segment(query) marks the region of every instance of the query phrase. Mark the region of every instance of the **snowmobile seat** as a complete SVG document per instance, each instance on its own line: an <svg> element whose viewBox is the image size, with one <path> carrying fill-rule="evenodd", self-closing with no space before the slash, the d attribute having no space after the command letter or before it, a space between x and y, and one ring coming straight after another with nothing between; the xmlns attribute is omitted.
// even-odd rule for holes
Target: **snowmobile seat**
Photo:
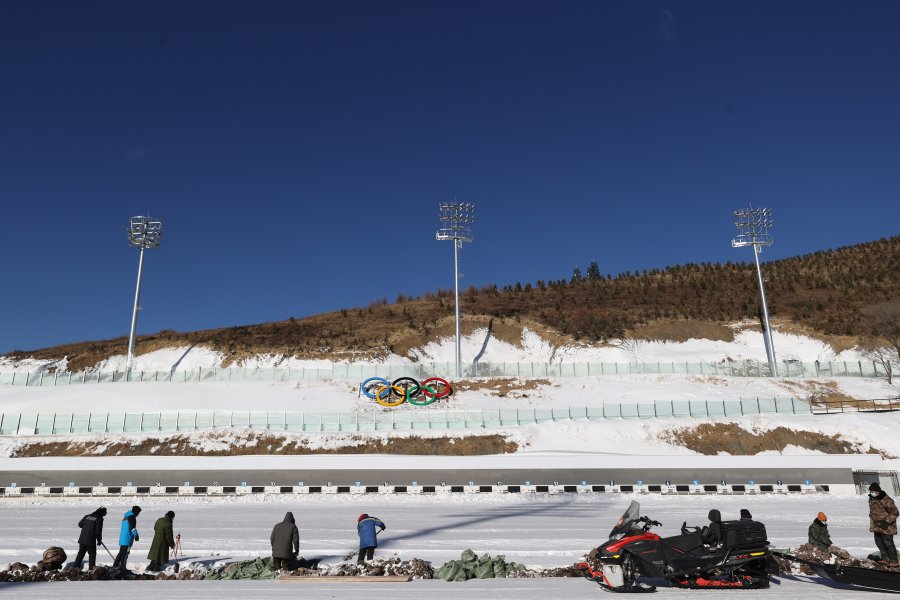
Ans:
<svg viewBox="0 0 900 600"><path fill-rule="evenodd" d="M704 528L702 534L702 542L708 546L713 547L718 546L721 541L721 515L720 511L716 509L711 509L708 514L708 518L710 522L709 526Z"/></svg>
<svg viewBox="0 0 900 600"><path fill-rule="evenodd" d="M768 545L766 528L764 524L760 522L751 520L744 520L742 521L726 521L721 523L721 531L722 541L729 550L735 549L756 548Z"/></svg>
<svg viewBox="0 0 900 600"><path fill-rule="evenodd" d="M702 535L700 531L694 531L675 536L664 538L664 542L667 547L671 549L671 553L673 557L678 557L685 554L689 554L702 547L703 545Z"/></svg>

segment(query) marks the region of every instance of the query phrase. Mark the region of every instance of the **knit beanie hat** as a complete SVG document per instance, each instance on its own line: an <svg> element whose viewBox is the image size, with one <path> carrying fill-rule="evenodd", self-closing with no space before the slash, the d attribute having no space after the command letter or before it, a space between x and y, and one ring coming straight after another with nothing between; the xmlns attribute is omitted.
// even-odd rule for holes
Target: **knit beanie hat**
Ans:
<svg viewBox="0 0 900 600"><path fill-rule="evenodd" d="M172 519L174 519L175 513L175 512L170 510L164 515L171 520Z"/></svg>
<svg viewBox="0 0 900 600"><path fill-rule="evenodd" d="M869 491L881 492L882 490L878 482L873 482L869 487Z"/></svg>
<svg viewBox="0 0 900 600"><path fill-rule="evenodd" d="M364 519L368 518L369 515L365 513L362 513L358 518L358 523L362 521Z"/></svg>
<svg viewBox="0 0 900 600"><path fill-rule="evenodd" d="M752 516L748 509L741 509L740 512L740 518L743 519L752 519Z"/></svg>
<svg viewBox="0 0 900 600"><path fill-rule="evenodd" d="M140 507L135 505L135 506L132 507L131 511L136 515L137 515L141 512L141 508Z"/></svg>
<svg viewBox="0 0 900 600"><path fill-rule="evenodd" d="M819 512L817 516L817 519L823 523L827 521L827 517L825 513L823 512Z"/></svg>

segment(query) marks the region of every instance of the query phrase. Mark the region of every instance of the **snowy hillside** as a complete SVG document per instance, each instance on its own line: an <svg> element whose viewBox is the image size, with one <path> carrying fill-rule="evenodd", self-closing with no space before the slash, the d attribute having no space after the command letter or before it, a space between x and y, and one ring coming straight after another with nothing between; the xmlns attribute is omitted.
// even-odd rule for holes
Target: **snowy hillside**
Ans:
<svg viewBox="0 0 900 600"><path fill-rule="evenodd" d="M762 334L757 330L741 328L745 324L737 323L732 326L737 330L733 342L692 338L684 342L666 342L639 340L615 340L604 346L578 345L554 346L535 332L525 329L518 346L489 336L487 329L478 329L461 340L463 362L497 363L510 362L597 362L620 363L649 362L709 362L753 360L765 362L766 356ZM139 344L133 368L138 371L179 370L219 367L226 361L226 356L203 346L168 348L142 354ZM857 349L838 352L827 343L807 336L784 333L773 330L774 344L779 361L796 360L807 362L852 361L866 360L866 355ZM229 364L233 367L286 368L331 367L331 360L302 360L281 355L258 355ZM418 363L455 361L455 344L451 337L410 351ZM66 371L66 360L44 361L26 358L18 360L0 356L0 372L33 371L50 368ZM127 360L123 353L97 363L93 370L106 371L122 371ZM412 364L412 358L388 355L379 362L386 364Z"/></svg>

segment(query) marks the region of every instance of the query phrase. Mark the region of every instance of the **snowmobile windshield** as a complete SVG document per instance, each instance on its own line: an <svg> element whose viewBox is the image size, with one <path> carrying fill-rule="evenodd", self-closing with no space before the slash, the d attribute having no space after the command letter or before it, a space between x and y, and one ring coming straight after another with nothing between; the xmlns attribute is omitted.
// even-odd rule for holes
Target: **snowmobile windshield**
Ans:
<svg viewBox="0 0 900 600"><path fill-rule="evenodd" d="M632 530L636 521L640 516L640 504L636 501L632 501L628 508L618 521L612 530L609 536L611 539L625 534Z"/></svg>

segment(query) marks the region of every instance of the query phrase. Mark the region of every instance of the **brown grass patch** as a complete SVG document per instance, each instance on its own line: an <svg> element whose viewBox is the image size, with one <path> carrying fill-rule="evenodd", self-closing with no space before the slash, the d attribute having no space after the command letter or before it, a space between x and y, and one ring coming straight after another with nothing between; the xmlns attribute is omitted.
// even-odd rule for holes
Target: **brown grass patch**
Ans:
<svg viewBox="0 0 900 600"><path fill-rule="evenodd" d="M838 406L855 406L861 402L838 389L838 383L833 381L789 380L783 380L777 384L787 389L794 397L805 397L815 406L833 405Z"/></svg>
<svg viewBox="0 0 900 600"><path fill-rule="evenodd" d="M33 442L17 446L10 454L11 458L40 457L129 456L214 456L269 455L381 454L470 456L515 453L519 445L505 436L496 434L459 437L422 437L418 436L382 438L370 438L358 435L347 435L336 447L324 448L310 447L308 440L273 434L252 432L238 437L225 435L205 437L201 440L186 434L164 437L154 437L139 439L92 440L80 442ZM208 447L217 443L222 447ZM207 448L197 446L203 443Z"/></svg>
<svg viewBox="0 0 900 600"><path fill-rule="evenodd" d="M894 458L875 448L866 448L857 442L846 441L837 435L828 436L819 432L801 431L780 427L767 431L749 431L733 423L706 423L693 427L669 430L660 437L666 442L684 447L704 455L715 455L722 451L732 455L753 455L767 451L775 451L782 452L788 444L829 454L879 454L886 458Z"/></svg>
<svg viewBox="0 0 900 600"><path fill-rule="evenodd" d="M489 379L484 379L462 380L454 384L456 392L463 391L478 391L482 390L487 391L499 397L505 397L514 392L524 392L530 390L535 390L543 386L548 386L552 383L547 379L536 379L518 380L514 378L493 378ZM518 397L528 397L524 394L514 394Z"/></svg>
<svg viewBox="0 0 900 600"><path fill-rule="evenodd" d="M805 324L783 319L775 319L772 321L774 330L783 333L804 336L821 341L830 345L837 354L846 350L851 350L861 345L862 341L861 336L855 335L827 335Z"/></svg>
<svg viewBox="0 0 900 600"><path fill-rule="evenodd" d="M689 320L657 321L637 326L630 330L628 337L636 339L655 341L684 342L690 339L704 339L730 342L734 340L734 330L730 327L717 322L688 319Z"/></svg>

